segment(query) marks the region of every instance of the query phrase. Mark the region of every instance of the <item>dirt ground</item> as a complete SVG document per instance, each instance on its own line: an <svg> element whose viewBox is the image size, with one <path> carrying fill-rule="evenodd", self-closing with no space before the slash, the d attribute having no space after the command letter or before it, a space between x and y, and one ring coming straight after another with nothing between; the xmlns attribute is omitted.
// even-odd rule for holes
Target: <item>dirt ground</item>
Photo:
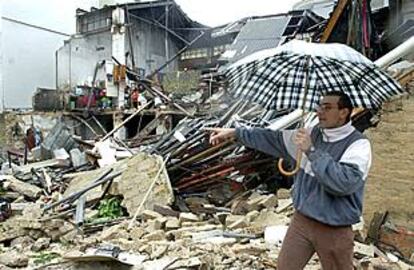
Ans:
<svg viewBox="0 0 414 270"><path fill-rule="evenodd" d="M364 218L367 227L375 211L389 211L391 217L395 224L406 226L414 231L414 96L412 95L402 100L395 102L384 108L379 125L375 128L371 128L365 133L371 141L373 149L373 162L369 176L365 193Z"/></svg>

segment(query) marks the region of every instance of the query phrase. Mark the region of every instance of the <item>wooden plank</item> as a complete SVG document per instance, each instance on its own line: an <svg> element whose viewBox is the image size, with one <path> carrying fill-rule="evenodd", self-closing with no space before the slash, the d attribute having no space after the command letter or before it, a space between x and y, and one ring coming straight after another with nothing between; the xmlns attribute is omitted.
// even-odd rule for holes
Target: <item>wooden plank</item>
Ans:
<svg viewBox="0 0 414 270"><path fill-rule="evenodd" d="M370 224L367 235L368 243L377 243L379 239L379 232L382 225L386 219L388 214L387 212L383 213L377 212L375 212Z"/></svg>
<svg viewBox="0 0 414 270"><path fill-rule="evenodd" d="M19 180L15 178L14 178L7 180L4 184L4 188L7 190L11 190L28 197L32 199L35 199L39 197L42 193L42 189L38 188L38 187Z"/></svg>
<svg viewBox="0 0 414 270"><path fill-rule="evenodd" d="M132 138L133 140L140 139L141 139L149 135L150 135L151 132L156 129L156 127L160 124L163 119L164 121L165 116L163 116L157 115L154 119L145 126L141 131L137 131L137 134Z"/></svg>
<svg viewBox="0 0 414 270"><path fill-rule="evenodd" d="M410 259L411 255L414 254L414 231L411 231L407 228L395 225L388 227L384 225L380 228L379 235L379 240L381 244L385 244L385 246L390 247L396 248L406 259Z"/></svg>
<svg viewBox="0 0 414 270"><path fill-rule="evenodd" d="M349 1L350 0L340 0L338 4L328 22L327 26L324 31L321 38L320 43L326 43L332 32L342 14Z"/></svg>
<svg viewBox="0 0 414 270"><path fill-rule="evenodd" d="M401 75L396 78L397 81L403 86L407 85L410 81L414 80L414 68L412 68L408 70L408 71Z"/></svg>

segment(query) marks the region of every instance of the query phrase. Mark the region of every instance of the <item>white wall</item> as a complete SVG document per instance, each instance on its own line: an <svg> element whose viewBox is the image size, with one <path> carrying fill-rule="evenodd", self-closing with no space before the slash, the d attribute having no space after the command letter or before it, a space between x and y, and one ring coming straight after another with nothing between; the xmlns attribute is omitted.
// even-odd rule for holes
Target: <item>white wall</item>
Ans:
<svg viewBox="0 0 414 270"><path fill-rule="evenodd" d="M91 81L93 76L95 67L98 61L107 60L111 60L112 50L111 35L109 31L101 33L77 38L73 38L58 50L58 86L63 88L69 85L73 87L77 85L82 85L86 82ZM96 77L102 80L104 75L100 69ZM98 51L97 48L101 48Z"/></svg>

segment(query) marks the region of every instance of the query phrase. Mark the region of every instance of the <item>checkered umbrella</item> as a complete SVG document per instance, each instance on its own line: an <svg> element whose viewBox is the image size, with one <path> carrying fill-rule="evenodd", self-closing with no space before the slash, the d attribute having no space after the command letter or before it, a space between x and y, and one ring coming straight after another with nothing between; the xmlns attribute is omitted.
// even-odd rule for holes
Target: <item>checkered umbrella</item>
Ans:
<svg viewBox="0 0 414 270"><path fill-rule="evenodd" d="M348 46L341 44L324 44L310 43L297 40L293 40L274 49L259 52L243 59L230 66L224 73L228 80L230 89L236 97L242 97L259 104L268 109L289 109L301 108L307 111L313 111L319 103L321 96L330 91L341 91L347 94L352 100L354 107L360 107L370 109L380 107L383 102L393 96L401 94L405 92L398 83L363 55Z"/></svg>

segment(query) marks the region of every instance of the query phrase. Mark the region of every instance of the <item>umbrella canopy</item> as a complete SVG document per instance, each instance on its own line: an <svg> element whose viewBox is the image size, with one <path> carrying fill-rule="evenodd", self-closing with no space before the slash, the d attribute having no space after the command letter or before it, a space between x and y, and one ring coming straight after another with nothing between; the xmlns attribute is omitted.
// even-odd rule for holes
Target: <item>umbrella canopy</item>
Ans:
<svg viewBox="0 0 414 270"><path fill-rule="evenodd" d="M330 91L342 91L350 97L354 107L360 107L370 109L379 108L383 102L393 96L401 94L405 92L398 83L387 74L379 69L373 62L355 50L343 44L327 44L311 43L297 40L293 40L274 49L262 51L242 59L229 67L224 73L228 80L230 89L236 97L246 98L261 105L267 109L290 109L301 108L312 112L318 106L321 96Z"/></svg>

